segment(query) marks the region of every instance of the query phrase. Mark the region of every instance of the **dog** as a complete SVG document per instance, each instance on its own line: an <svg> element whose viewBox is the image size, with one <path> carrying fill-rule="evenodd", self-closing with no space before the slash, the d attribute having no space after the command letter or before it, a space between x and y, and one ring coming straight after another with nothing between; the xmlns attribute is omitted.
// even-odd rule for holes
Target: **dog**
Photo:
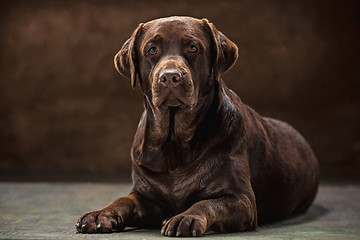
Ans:
<svg viewBox="0 0 360 240"><path fill-rule="evenodd" d="M253 231L259 223L277 220L293 214L303 212L312 204L317 192L319 181L319 169L318 162L311 148L304 138L293 128L285 122L261 116L248 106L244 104L236 94L228 88L222 79L223 73L233 66L238 57L238 47L206 19L176 16L158 19L139 25L114 58L116 69L130 80L134 88L137 80L144 95L144 109L134 139L131 151L133 188L128 196L117 199L101 210L85 214L76 222L76 230L80 233L97 233L121 231L126 227L147 228L161 228L161 235L174 237L193 236L202 236L206 231L225 232Z"/></svg>

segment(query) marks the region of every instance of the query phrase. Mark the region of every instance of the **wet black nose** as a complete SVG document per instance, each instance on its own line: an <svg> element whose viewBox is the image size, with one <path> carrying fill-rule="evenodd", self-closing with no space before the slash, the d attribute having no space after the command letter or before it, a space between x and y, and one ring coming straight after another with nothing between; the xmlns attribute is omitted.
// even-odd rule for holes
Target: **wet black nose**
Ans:
<svg viewBox="0 0 360 240"><path fill-rule="evenodd" d="M182 76L180 72L178 70L174 69L167 69L162 72L159 77L160 83L165 87L174 87L178 85L182 80Z"/></svg>

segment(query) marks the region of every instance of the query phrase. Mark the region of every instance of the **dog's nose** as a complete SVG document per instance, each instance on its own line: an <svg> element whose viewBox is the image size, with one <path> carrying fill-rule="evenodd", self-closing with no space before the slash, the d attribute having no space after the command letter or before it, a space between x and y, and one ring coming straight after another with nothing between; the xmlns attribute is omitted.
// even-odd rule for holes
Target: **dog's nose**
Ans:
<svg viewBox="0 0 360 240"><path fill-rule="evenodd" d="M180 72L178 70L174 69L167 69L169 70L165 70L160 74L159 79L161 84L166 87L174 87L178 85L182 80L182 76Z"/></svg>

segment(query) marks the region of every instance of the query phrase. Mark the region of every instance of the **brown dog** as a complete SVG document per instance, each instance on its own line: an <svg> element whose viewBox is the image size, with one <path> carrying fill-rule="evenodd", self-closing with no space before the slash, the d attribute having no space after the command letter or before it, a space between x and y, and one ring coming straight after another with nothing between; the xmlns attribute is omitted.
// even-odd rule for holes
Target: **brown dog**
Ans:
<svg viewBox="0 0 360 240"><path fill-rule="evenodd" d="M255 230L259 221L275 220L306 210L314 200L318 186L318 163L309 145L299 133L286 123L273 119L262 117L249 107L241 102L240 98L226 86L220 76L233 65L238 57L237 46L205 19L200 20L188 17L171 17L140 24L115 57L115 65L119 72L131 79L131 83L133 87L138 79L145 98L145 109L140 120L131 151L132 165L133 190L128 196L117 199L104 209L86 214L79 219L76 225L77 231L83 233L94 233L120 231L127 227L137 227L141 228L158 227L167 220L160 233L167 236L199 236L208 230L220 232Z"/></svg>

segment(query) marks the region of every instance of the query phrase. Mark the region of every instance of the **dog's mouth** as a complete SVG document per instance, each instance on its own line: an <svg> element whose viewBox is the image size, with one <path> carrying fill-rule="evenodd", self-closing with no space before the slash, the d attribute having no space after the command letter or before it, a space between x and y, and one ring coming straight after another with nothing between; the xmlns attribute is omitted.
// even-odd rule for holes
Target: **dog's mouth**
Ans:
<svg viewBox="0 0 360 240"><path fill-rule="evenodd" d="M171 89L166 89L166 93L165 94L163 103L160 105L165 105L167 107L177 107L183 104L186 104L182 101L180 95L179 97L177 92L170 88Z"/></svg>
<svg viewBox="0 0 360 240"><path fill-rule="evenodd" d="M195 102L194 98L191 93L185 94L178 90L177 89L167 88L168 89L163 89L163 90L156 98L156 102L159 108L165 110L169 109L170 108L180 108L184 110L189 110L193 108L195 104Z"/></svg>
<svg viewBox="0 0 360 240"><path fill-rule="evenodd" d="M152 99L153 99L154 106L159 108L163 110L166 110L171 107L178 107L185 110L188 109L192 109L196 103L196 99L193 88L174 87L162 88L157 88L157 87L153 89L153 95Z"/></svg>

